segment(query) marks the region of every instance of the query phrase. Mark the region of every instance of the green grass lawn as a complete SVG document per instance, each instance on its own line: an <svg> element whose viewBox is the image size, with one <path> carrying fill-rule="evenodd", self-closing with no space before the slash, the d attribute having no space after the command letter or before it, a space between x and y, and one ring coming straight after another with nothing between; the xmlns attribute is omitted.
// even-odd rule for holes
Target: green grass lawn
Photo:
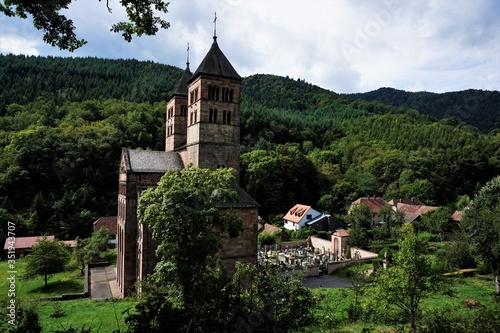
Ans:
<svg viewBox="0 0 500 333"><path fill-rule="evenodd" d="M32 300L44 297L56 296L68 293L80 293L84 291L84 278L78 269L64 272L56 274L49 278L47 288L44 288L44 279L41 277L31 280L23 280L22 277L25 269L26 263L23 259L17 259L15 270L17 271L15 283L16 289L16 299L20 301L25 300ZM2 298L7 296L9 288L9 282L7 279L9 270L8 263L5 261L0 263L0 294Z"/></svg>
<svg viewBox="0 0 500 333"><path fill-rule="evenodd" d="M127 315L126 310L130 309L132 310L137 302L131 299L108 301L95 301L86 299L56 302L45 301L38 304L37 309L43 329L42 333L51 332L57 329L80 328L84 327L92 329L92 332L109 333L119 330L123 332L126 327L124 319ZM57 318L50 316L57 311L63 312L64 316Z"/></svg>
<svg viewBox="0 0 500 333"><path fill-rule="evenodd" d="M484 309L498 313L500 312L500 304L495 302L493 297L494 285L492 278L464 278L460 277L452 279L453 285L452 289L454 293L450 296L444 295L436 295L430 298L422 300L421 305L421 309L425 315L439 309L447 308L455 317L468 318L474 313L472 311ZM397 332L395 327L359 322L354 324L348 320L347 312L349 305L353 303L354 299L354 294L351 288L339 288L331 289L324 288L313 290L314 295L318 297L319 302L319 306L315 314L316 323L305 329L305 332L361 332L365 329L369 329L370 332ZM466 303L472 303L476 305L474 309L469 308ZM370 297L369 289L368 288L365 297Z"/></svg>

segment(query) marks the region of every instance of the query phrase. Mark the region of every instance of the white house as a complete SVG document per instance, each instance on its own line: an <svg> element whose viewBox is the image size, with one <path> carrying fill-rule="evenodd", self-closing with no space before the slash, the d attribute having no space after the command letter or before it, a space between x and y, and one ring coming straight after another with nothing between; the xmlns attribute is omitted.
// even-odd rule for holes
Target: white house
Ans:
<svg viewBox="0 0 500 333"><path fill-rule="evenodd" d="M291 208L283 218L284 220L284 228L291 230L299 230L305 226L309 225L320 218L324 217L324 214L320 213L309 206L297 204Z"/></svg>

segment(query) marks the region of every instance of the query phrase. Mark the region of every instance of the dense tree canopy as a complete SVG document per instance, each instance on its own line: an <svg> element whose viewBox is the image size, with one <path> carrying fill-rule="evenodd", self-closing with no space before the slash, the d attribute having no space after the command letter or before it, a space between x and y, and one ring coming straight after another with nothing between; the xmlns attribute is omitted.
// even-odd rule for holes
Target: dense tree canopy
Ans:
<svg viewBox="0 0 500 333"><path fill-rule="evenodd" d="M466 209L462 221L462 227L466 230L469 241L476 253L487 265L491 270L494 276L496 294L500 294L500 283L499 279L500 271L500 176L497 176L487 183L477 194Z"/></svg>
<svg viewBox="0 0 500 333"><path fill-rule="evenodd" d="M334 215L345 215L351 202L362 196L380 196L388 200L397 197L418 197L429 205L442 205L450 203L466 195L472 197L479 187L500 173L500 132L482 133L471 126L440 121L412 110L389 106L376 102L365 102L332 93L302 81L263 75L254 75L243 80L241 114L241 184L260 204L260 214L265 219L284 214L295 203L307 204ZM20 234L54 234L61 238L88 237L91 232L91 223L100 216L116 215L116 196L119 158L122 147L164 150L165 101L182 73L181 68L131 60L108 60L92 58L52 58L0 55L0 78L4 84L0 88L0 218L17 222Z"/></svg>
<svg viewBox="0 0 500 333"><path fill-rule="evenodd" d="M60 13L64 9L68 9L73 0L52 0L48 1L42 0L35 1L13 0L4 0L0 5L0 12L11 17L16 16L20 18L26 19L28 15L32 17L34 26L36 29L44 31L43 40L47 43L65 50L74 51L87 43L84 39L78 39L74 31L76 27L73 25L73 21ZM130 42L133 35L155 35L159 28L166 29L171 25L159 16L154 15L155 10L166 14L169 3L161 0L150 0L146 1L132 0L120 0L120 4L126 9L126 11L129 22L119 22L112 25L110 31L121 33L125 40ZM112 12L110 1L106 0L107 11Z"/></svg>

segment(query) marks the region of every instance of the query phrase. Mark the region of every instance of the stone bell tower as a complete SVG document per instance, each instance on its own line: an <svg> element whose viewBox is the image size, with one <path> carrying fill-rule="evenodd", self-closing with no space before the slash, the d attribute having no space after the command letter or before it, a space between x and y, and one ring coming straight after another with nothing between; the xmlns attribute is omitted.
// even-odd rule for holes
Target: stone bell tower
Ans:
<svg viewBox="0 0 500 333"><path fill-rule="evenodd" d="M240 147L240 90L241 78L218 46L215 31L212 46L201 63L192 76L187 82L188 86L187 111L187 140L186 145L188 162L192 163L197 167L213 169L224 167L230 167L236 169L236 177L239 181L240 167L239 163Z"/></svg>

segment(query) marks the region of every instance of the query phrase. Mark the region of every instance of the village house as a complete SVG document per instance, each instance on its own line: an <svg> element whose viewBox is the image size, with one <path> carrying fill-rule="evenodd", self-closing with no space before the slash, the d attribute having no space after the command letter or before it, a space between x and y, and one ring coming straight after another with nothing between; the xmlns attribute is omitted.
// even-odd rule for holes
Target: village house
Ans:
<svg viewBox="0 0 500 333"><path fill-rule="evenodd" d="M109 243L110 247L116 248L117 240L117 216L108 216L104 217L101 217L93 223L93 232L96 232L102 228L107 228L109 232L110 238Z"/></svg>
<svg viewBox="0 0 500 333"><path fill-rule="evenodd" d="M404 217L404 222L410 222L419 221L422 215L438 208L434 206L428 206L422 203L422 202L418 200L410 203L406 203L402 202L398 203L394 206L394 210L404 212L405 216Z"/></svg>
<svg viewBox="0 0 500 333"><path fill-rule="evenodd" d="M321 213L309 206L300 204L297 204L291 208L283 218L284 225L285 229L292 230L292 231L299 230L306 227L320 231L334 231L340 228L347 228L347 224L344 222L328 214Z"/></svg>
<svg viewBox="0 0 500 333"><path fill-rule="evenodd" d="M384 207L391 207L390 204L380 197L374 197L364 197L360 198L353 202L352 201L351 207L349 211L353 208L354 205L358 205L363 204L369 207L372 215L372 225L376 225L383 222L387 218L382 214L381 209Z"/></svg>
<svg viewBox="0 0 500 333"><path fill-rule="evenodd" d="M241 78L219 47L214 33L212 46L194 73L190 71L188 58L186 69L167 102L166 109L166 132L165 151L138 150L123 148L120 162L117 225L117 281L122 297L134 290L136 282L145 279L148 274L152 273L157 262L155 252L157 245L147 227L138 223L137 208L142 191L148 188L156 187L162 175L169 170L179 171L191 163L196 167L212 169L228 167L236 169L236 180L235 189L240 199L231 206L243 221L243 232L236 238L223 237L223 247L219 254L229 274L233 273L235 262L257 263L258 204L238 185L240 168L240 104ZM220 205L220 209L228 209Z"/></svg>
<svg viewBox="0 0 500 333"><path fill-rule="evenodd" d="M39 236L17 237L15 239L15 246L14 244L15 252L15 258L21 258L29 254L32 247L35 246L38 241L45 238L50 241L55 239L55 235L50 235L46 236ZM76 247L76 240L67 240L63 241L64 245L70 248ZM5 240L4 248L6 255L9 249L10 243L9 238Z"/></svg>

